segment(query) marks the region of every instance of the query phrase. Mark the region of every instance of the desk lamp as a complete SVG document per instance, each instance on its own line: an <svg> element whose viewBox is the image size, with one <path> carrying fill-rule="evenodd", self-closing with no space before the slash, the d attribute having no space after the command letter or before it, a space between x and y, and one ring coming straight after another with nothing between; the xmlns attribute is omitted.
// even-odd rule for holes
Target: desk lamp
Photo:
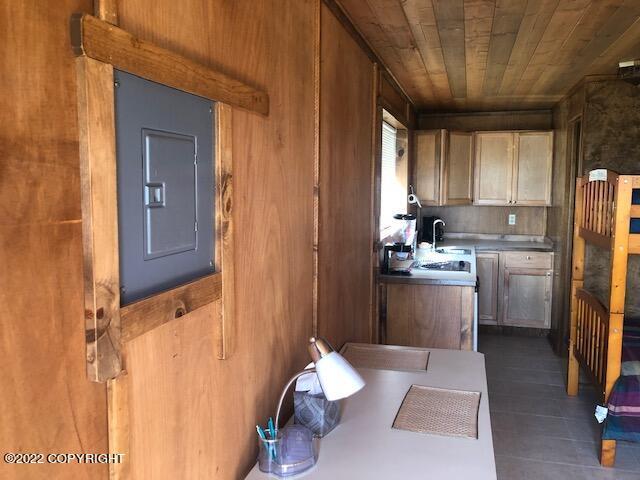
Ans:
<svg viewBox="0 0 640 480"><path fill-rule="evenodd" d="M308 349L315 367L298 372L288 381L279 399L275 420L275 430L279 429L279 417L285 396L292 384L301 376L315 372L327 400L333 401L348 397L352 395L364 387L365 382L351 364L341 355L334 350L326 340L320 338L310 337Z"/></svg>

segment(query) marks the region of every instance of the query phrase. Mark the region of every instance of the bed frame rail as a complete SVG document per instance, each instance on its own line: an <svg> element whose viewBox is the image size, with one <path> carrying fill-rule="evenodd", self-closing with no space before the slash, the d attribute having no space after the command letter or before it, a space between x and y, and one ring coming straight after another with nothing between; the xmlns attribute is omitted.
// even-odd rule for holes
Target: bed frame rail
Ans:
<svg viewBox="0 0 640 480"><path fill-rule="evenodd" d="M609 315L605 307L594 295L583 289L579 289L576 293L576 341L574 345L574 354L590 377L603 398L604 397L606 381L609 328Z"/></svg>

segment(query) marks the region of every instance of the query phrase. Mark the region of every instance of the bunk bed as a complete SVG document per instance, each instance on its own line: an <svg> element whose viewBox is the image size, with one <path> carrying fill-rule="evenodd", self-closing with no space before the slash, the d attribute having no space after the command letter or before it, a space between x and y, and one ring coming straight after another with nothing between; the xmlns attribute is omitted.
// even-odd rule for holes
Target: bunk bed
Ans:
<svg viewBox="0 0 640 480"><path fill-rule="evenodd" d="M628 256L640 253L640 184L640 175L622 175L599 168L576 180L571 290L571 315L567 391L568 395L578 395L579 371L581 366L594 384L602 404L609 405L610 411L603 434L600 461L603 466L613 466L615 459L616 440L640 439L640 369L631 369L622 377L623 361L640 361L640 324L624 317ZM585 242L610 251L609 292L606 304L584 288L585 252Z"/></svg>

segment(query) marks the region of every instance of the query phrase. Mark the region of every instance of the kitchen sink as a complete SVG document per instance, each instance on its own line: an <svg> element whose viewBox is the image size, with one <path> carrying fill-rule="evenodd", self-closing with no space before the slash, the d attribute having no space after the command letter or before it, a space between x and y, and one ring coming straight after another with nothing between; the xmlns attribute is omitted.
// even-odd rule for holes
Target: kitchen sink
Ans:
<svg viewBox="0 0 640 480"><path fill-rule="evenodd" d="M435 250L438 253L444 254L463 255L471 255L471 250L469 249L453 247L442 247Z"/></svg>
<svg viewBox="0 0 640 480"><path fill-rule="evenodd" d="M471 264L467 261L459 261L455 260L453 261L436 261L424 262L419 264L413 268L420 270L445 271L470 272Z"/></svg>

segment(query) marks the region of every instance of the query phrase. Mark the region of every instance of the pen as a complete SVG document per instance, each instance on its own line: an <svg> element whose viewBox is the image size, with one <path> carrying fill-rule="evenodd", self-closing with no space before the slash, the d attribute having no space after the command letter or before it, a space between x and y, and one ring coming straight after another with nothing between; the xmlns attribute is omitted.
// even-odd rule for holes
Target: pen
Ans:
<svg viewBox="0 0 640 480"><path fill-rule="evenodd" d="M256 425L256 429L259 436L264 442L268 451L274 460L275 460L276 456L275 445L273 445L269 442L268 442L265 434L262 428L258 425Z"/></svg>
<svg viewBox="0 0 640 480"><path fill-rule="evenodd" d="M268 421L268 428L272 439L275 439L276 435L276 429L275 431L273 420L271 416Z"/></svg>

